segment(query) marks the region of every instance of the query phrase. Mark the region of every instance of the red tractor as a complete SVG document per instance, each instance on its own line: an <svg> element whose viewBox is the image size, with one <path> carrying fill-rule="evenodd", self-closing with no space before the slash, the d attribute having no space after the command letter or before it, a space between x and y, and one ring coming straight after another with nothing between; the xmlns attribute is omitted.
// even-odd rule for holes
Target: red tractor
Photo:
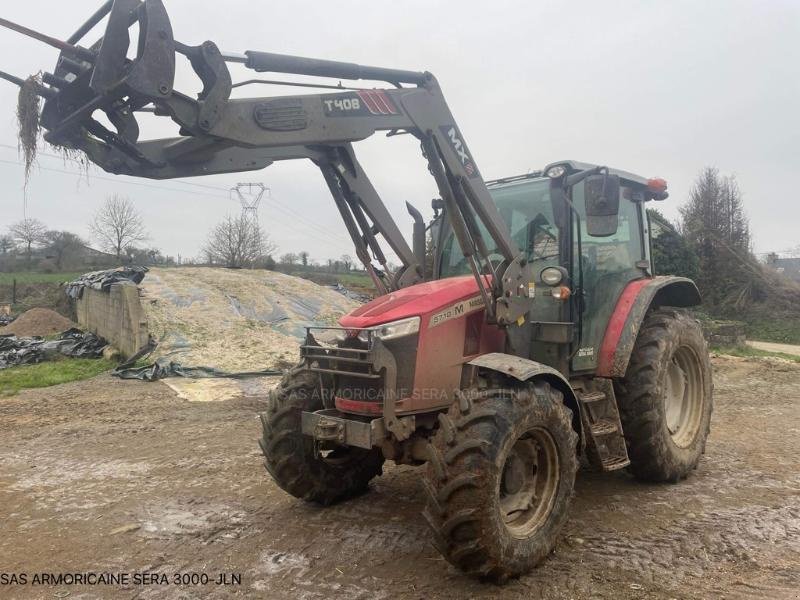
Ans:
<svg viewBox="0 0 800 600"><path fill-rule="evenodd" d="M296 497L326 505L363 493L386 461L424 466L425 518L433 530L435 545L450 562L468 573L499 580L526 572L550 553L565 521L581 454L598 470L630 469L637 478L676 483L695 469L704 450L712 408L712 379L706 345L697 322L681 309L701 303L697 288L689 279L655 276L650 250L647 202L667 199L666 182L600 166L561 160L531 174L485 182L432 74L259 52L224 53L211 41L194 47L175 42L167 15L160 0L117 0L107 3L65 43L13 26L60 48L58 66L39 83L24 83L46 99L40 120L50 143L82 151L105 171L158 179L261 169L278 160L307 158L319 166L361 260L380 296L342 318L338 328L309 327L298 366L285 375L262 417L265 466L279 486ZM414 238L410 247L356 159L352 144L379 131L416 136L442 198L434 201L435 218L428 229L413 206ZM231 99L230 61L258 71L392 84L381 88L284 81L280 84L327 88L324 94ZM142 110L169 117L180 127L177 136L168 139L140 140L136 114ZM187 57L204 86L196 98L173 89L176 53ZM79 46L82 37L108 14L107 35L88 47ZM381 241L386 242L403 266L391 271ZM139 24L138 46L130 59L128 28ZM426 252L426 232L433 240L433 267ZM275 80L250 80L241 84L270 84ZM99 110L113 128L94 118Z"/></svg>

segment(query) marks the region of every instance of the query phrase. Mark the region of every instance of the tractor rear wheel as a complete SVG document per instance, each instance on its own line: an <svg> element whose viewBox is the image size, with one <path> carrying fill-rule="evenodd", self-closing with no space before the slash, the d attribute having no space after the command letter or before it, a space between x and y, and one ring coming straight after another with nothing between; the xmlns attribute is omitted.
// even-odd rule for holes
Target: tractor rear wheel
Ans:
<svg viewBox="0 0 800 600"><path fill-rule="evenodd" d="M369 481L381 473L384 460L381 451L339 446L331 450L321 451L310 436L304 435L301 430L301 412L306 411L315 411L323 408L319 375L307 370L298 368L285 375L278 387L271 391L267 411L261 415L262 437L259 441L265 460L266 469L281 488L295 497L324 505L328 505L363 492L367 489Z"/></svg>
<svg viewBox="0 0 800 600"><path fill-rule="evenodd" d="M637 478L648 481L666 481L675 482L686 477L696 467L704 451L709 432L712 409L712 375L707 346L699 323L683 311L672 309L658 309L648 314L639 332L624 380L614 383L631 462L631 470Z"/></svg>
<svg viewBox="0 0 800 600"><path fill-rule="evenodd" d="M522 388L473 390L465 392L447 413L440 415L440 426L430 445L428 466L424 481L428 501L423 514L434 532L434 543L447 560L465 572L499 581L525 573L545 558L553 549L568 512L577 468L577 433L572 429L572 413L563 403L562 394L543 381Z"/></svg>

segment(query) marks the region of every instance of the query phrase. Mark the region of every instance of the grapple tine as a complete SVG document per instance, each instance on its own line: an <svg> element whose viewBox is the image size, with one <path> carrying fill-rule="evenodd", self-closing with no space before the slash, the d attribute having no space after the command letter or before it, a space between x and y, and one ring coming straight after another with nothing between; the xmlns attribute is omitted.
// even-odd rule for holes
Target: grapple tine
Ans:
<svg viewBox="0 0 800 600"><path fill-rule="evenodd" d="M67 43L76 44L95 26L107 15L109 14L115 1L113 0L107 0L76 32L68 38Z"/></svg>
<svg viewBox="0 0 800 600"><path fill-rule="evenodd" d="M66 42L31 29L0 17L0 26L4 27L26 36L42 42L60 50L65 53L74 55L84 60L94 61L95 53L86 49Z"/></svg>
<svg viewBox="0 0 800 600"><path fill-rule="evenodd" d="M24 84L24 80L18 77L12 75L3 71L0 71L0 78L10 82L20 87Z"/></svg>
<svg viewBox="0 0 800 600"><path fill-rule="evenodd" d="M12 75L3 71L0 71L0 79L3 79L21 87L25 84L25 80L21 78ZM38 95L47 98L51 98L57 95L57 90L40 85L37 85L37 91Z"/></svg>

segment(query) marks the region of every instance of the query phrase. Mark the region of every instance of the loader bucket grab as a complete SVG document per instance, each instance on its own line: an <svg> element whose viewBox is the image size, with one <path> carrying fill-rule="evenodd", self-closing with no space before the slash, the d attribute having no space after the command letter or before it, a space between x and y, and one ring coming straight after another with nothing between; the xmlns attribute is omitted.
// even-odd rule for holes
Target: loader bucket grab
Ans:
<svg viewBox="0 0 800 600"><path fill-rule="evenodd" d="M48 132L45 137L50 143L81 148L82 128L96 137L137 156L135 145L139 131L132 113L171 93L175 71L175 45L168 16L161 0L115 0L104 5L68 39L68 43L74 46L107 15L108 19L104 35L86 50L75 52L68 48L62 50L53 73L44 73L43 80L55 93L49 93L42 113L42 125ZM118 131L113 132L92 118L96 110L103 110ZM132 42L137 44L135 58L128 60L127 55ZM138 24L138 40L131 40L130 29Z"/></svg>

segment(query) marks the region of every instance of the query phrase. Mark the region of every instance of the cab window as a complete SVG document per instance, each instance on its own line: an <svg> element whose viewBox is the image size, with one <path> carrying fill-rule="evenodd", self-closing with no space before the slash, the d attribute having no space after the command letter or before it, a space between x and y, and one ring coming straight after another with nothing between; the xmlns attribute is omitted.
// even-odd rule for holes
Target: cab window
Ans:
<svg viewBox="0 0 800 600"><path fill-rule="evenodd" d="M559 233L554 221L550 195L550 180L532 180L489 189L499 213L508 226L513 240L531 261L557 258L559 251ZM469 265L463 255L451 228L447 226L442 247L440 277L448 277L467 274L471 271ZM482 223L478 226L489 251L489 258L494 263L503 259Z"/></svg>

